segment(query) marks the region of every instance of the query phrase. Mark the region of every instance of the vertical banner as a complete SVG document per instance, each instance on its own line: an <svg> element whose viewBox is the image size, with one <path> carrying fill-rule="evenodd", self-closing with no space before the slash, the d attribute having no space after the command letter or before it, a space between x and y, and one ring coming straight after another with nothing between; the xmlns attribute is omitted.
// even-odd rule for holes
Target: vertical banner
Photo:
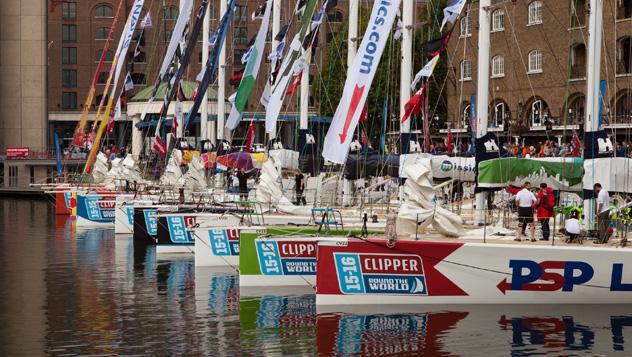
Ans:
<svg viewBox="0 0 632 357"><path fill-rule="evenodd" d="M60 140L59 136L57 132L54 132L54 138L56 154L56 167L57 171L61 176L62 172L61 154L60 149Z"/></svg>
<svg viewBox="0 0 632 357"><path fill-rule="evenodd" d="M335 113L330 127L324 142L323 157L332 162L341 164L345 162L353 135L361 115L373 80L392 27L400 2L399 0L388 1L384 0L374 2L372 13L360 47L351 67L349 68L343 94Z"/></svg>

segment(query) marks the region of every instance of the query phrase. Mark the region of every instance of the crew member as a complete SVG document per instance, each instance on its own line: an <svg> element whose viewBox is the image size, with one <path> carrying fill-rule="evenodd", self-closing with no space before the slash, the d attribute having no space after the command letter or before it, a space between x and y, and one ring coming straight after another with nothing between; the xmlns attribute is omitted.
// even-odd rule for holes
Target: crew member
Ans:
<svg viewBox="0 0 632 357"><path fill-rule="evenodd" d="M549 241L550 231L550 227L549 222L551 217L554 217L554 213L555 199L552 188L547 187L547 183L540 183L540 190L537 199L538 203L537 208L537 218L541 225L542 232L542 236L541 240L545 241Z"/></svg>
<svg viewBox="0 0 632 357"><path fill-rule="evenodd" d="M603 244L607 243L609 237L608 230L608 226L610 210L609 207L610 203L609 194L607 190L603 189L601 183L596 183L594 186L594 191L597 195L597 209L598 231L598 239L594 244Z"/></svg>
<svg viewBox="0 0 632 357"><path fill-rule="evenodd" d="M515 200L518 207L518 215L519 221L522 225L521 229L518 230L516 241L522 241L522 236L525 235L526 226L530 224L530 231L531 241L535 242L534 209L538 199L535 196L530 190L531 187L530 182L525 182L523 189L516 194Z"/></svg>
<svg viewBox="0 0 632 357"><path fill-rule="evenodd" d="M305 181L304 176L299 168L296 170L295 179L295 189L297 205L306 205L306 200L303 194L305 187Z"/></svg>

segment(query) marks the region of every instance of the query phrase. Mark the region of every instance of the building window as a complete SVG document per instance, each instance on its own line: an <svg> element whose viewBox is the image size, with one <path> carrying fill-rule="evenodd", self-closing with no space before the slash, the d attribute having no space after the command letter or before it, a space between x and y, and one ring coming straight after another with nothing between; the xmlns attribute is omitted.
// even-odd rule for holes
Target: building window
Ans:
<svg viewBox="0 0 632 357"><path fill-rule="evenodd" d="M77 48L73 47L63 47L62 50L62 64L77 64Z"/></svg>
<svg viewBox="0 0 632 357"><path fill-rule="evenodd" d="M344 16L341 11L334 11L327 14L327 20L331 23L342 23L344 19Z"/></svg>
<svg viewBox="0 0 632 357"><path fill-rule="evenodd" d="M113 9L111 6L107 5L98 5L95 10L95 17L98 18L113 18Z"/></svg>
<svg viewBox="0 0 632 357"><path fill-rule="evenodd" d="M107 80L109 76L109 72L100 72L98 76L97 83L97 84L102 85L106 84Z"/></svg>
<svg viewBox="0 0 632 357"><path fill-rule="evenodd" d="M570 0L571 6L571 27L579 27L585 24L586 7L585 0Z"/></svg>
<svg viewBox="0 0 632 357"><path fill-rule="evenodd" d="M568 120L569 124L580 124L584 122L584 110L586 99L584 95L580 94L581 95L576 95L574 99L569 103L568 108Z"/></svg>
<svg viewBox="0 0 632 357"><path fill-rule="evenodd" d="M77 93L75 92L63 92L62 97L62 109L67 110L72 109L76 109L77 107Z"/></svg>
<svg viewBox="0 0 632 357"><path fill-rule="evenodd" d="M543 56L542 52L539 50L534 50L529 53L528 58L528 63L529 73L542 73Z"/></svg>
<svg viewBox="0 0 632 357"><path fill-rule="evenodd" d="M96 29L96 40L107 40L107 39L109 35L110 29L105 27L101 27Z"/></svg>
<svg viewBox="0 0 632 357"><path fill-rule="evenodd" d="M625 19L632 18L632 0L617 0L617 19Z"/></svg>
<svg viewBox="0 0 632 357"><path fill-rule="evenodd" d="M146 75L143 73L132 73L131 75L132 81L134 84L135 85L146 85Z"/></svg>
<svg viewBox="0 0 632 357"><path fill-rule="evenodd" d="M494 113L493 117L494 121L494 126L499 127L503 125L509 117L509 115L510 111L508 105L504 102L502 101L497 103L494 107Z"/></svg>
<svg viewBox="0 0 632 357"><path fill-rule="evenodd" d="M234 43L238 45L247 45L249 40L248 39L248 32L246 27L235 27L234 30Z"/></svg>
<svg viewBox="0 0 632 357"><path fill-rule="evenodd" d="M504 31L504 24L505 14L504 10L500 9L496 10L492 13L492 31Z"/></svg>
<svg viewBox="0 0 632 357"><path fill-rule="evenodd" d="M619 39L617 45L616 59L617 65L617 74L628 74L632 73L632 37L624 37Z"/></svg>
<svg viewBox="0 0 632 357"><path fill-rule="evenodd" d="M110 50L109 49L106 53L105 58L105 62L112 62L114 56L112 51ZM102 49L95 51L95 60L96 62L100 62L103 51Z"/></svg>
<svg viewBox="0 0 632 357"><path fill-rule="evenodd" d="M164 8L164 19L167 20L176 20L179 14L179 11L177 7L171 6L172 7L168 7Z"/></svg>
<svg viewBox="0 0 632 357"><path fill-rule="evenodd" d="M63 71L62 69L62 86L72 88L77 86L77 71L75 70L68 70L64 69Z"/></svg>
<svg viewBox="0 0 632 357"><path fill-rule="evenodd" d="M529 4L528 9L528 25L532 25L541 24L542 22L542 2L540 1L534 1Z"/></svg>
<svg viewBox="0 0 632 357"><path fill-rule="evenodd" d="M139 64L146 63L146 53L143 51L138 51L138 52L135 57L134 54L135 53L130 53L130 57L132 57L133 62Z"/></svg>
<svg viewBox="0 0 632 357"><path fill-rule="evenodd" d="M570 52L571 58L570 57L571 71L571 78L575 79L580 78L584 78L586 75L586 49L585 45L580 43L581 44L576 44L572 47Z"/></svg>
<svg viewBox="0 0 632 357"><path fill-rule="evenodd" d="M173 33L173 29L165 29L163 41L165 42L169 42L171 38Z"/></svg>
<svg viewBox="0 0 632 357"><path fill-rule="evenodd" d="M76 25L62 25L62 41L65 42L76 42L76 29L77 29Z"/></svg>
<svg viewBox="0 0 632 357"><path fill-rule="evenodd" d="M76 2L72 1L73 2L69 1L62 3L62 19L65 20L75 20L76 18Z"/></svg>
<svg viewBox="0 0 632 357"><path fill-rule="evenodd" d="M469 15L464 17L463 17L460 22L460 32L461 30L460 36L463 37L467 37L471 36L471 23Z"/></svg>
<svg viewBox="0 0 632 357"><path fill-rule="evenodd" d="M18 166L9 166L9 186L12 187L17 187L18 183Z"/></svg>
<svg viewBox="0 0 632 357"><path fill-rule="evenodd" d="M461 63L461 81L468 81L472 79L472 66L471 61L467 60L463 60Z"/></svg>
<svg viewBox="0 0 632 357"><path fill-rule="evenodd" d="M504 68L505 70L504 56L500 55L498 55L492 58L492 77L504 77L505 73Z"/></svg>
<svg viewBox="0 0 632 357"><path fill-rule="evenodd" d="M548 105L544 101L540 99L534 100L529 109L529 118L532 126L542 126L548 118Z"/></svg>
<svg viewBox="0 0 632 357"><path fill-rule="evenodd" d="M247 10L246 6L242 6L238 5L235 8L234 18L234 22L241 23L247 20Z"/></svg>

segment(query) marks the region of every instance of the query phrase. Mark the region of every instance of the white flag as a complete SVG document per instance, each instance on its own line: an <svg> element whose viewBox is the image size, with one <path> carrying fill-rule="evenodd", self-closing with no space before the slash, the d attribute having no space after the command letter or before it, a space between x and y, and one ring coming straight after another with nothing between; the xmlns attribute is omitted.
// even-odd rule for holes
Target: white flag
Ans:
<svg viewBox="0 0 632 357"><path fill-rule="evenodd" d="M153 27L152 19L151 18L150 13L147 13L146 15L141 22L140 26L142 29L149 28Z"/></svg>
<svg viewBox="0 0 632 357"><path fill-rule="evenodd" d="M113 119L115 121L117 121L121 119L121 98L119 97L115 105Z"/></svg>
<svg viewBox="0 0 632 357"><path fill-rule="evenodd" d="M415 91L418 84L422 77L430 77L432 74L440 56L441 55L437 55L431 59L415 76L415 77L411 85L411 91Z"/></svg>
<svg viewBox="0 0 632 357"><path fill-rule="evenodd" d="M124 84L124 91L128 91L133 89L134 88L134 84L131 76L130 73L127 73Z"/></svg>
<svg viewBox="0 0 632 357"><path fill-rule="evenodd" d="M357 54L348 72L343 94L335 113L323 145L323 157L332 162L340 164L345 163L354 132L364 108L367 97L384 49L394 22L396 14L400 4L400 0L396 0L389 3L382 1L375 1L373 7L370 20Z"/></svg>
<svg viewBox="0 0 632 357"><path fill-rule="evenodd" d="M454 0L451 4L445 7L443 11L444 12L444 16L440 30L442 31L447 22L454 23L460 14L467 1L468 0Z"/></svg>

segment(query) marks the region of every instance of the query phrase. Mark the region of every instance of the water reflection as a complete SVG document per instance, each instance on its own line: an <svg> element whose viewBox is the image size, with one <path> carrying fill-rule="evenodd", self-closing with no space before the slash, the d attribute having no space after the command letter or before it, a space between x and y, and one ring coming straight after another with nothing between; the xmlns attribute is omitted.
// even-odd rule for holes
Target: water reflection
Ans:
<svg viewBox="0 0 632 357"><path fill-rule="evenodd" d="M234 270L196 267L192 258L156 257L155 247L135 248L130 235L114 235L112 230L84 230L76 232L73 222L62 216L55 216L52 207L45 201L3 200L0 205L0 355L200 355L223 356L248 355L433 355L457 355L518 356L542 354L565 355L593 355L632 354L632 309L628 306L500 306L354 307L344 312L316 309L314 295L292 295L277 289L269 289L253 297L240 296L238 275Z"/></svg>

